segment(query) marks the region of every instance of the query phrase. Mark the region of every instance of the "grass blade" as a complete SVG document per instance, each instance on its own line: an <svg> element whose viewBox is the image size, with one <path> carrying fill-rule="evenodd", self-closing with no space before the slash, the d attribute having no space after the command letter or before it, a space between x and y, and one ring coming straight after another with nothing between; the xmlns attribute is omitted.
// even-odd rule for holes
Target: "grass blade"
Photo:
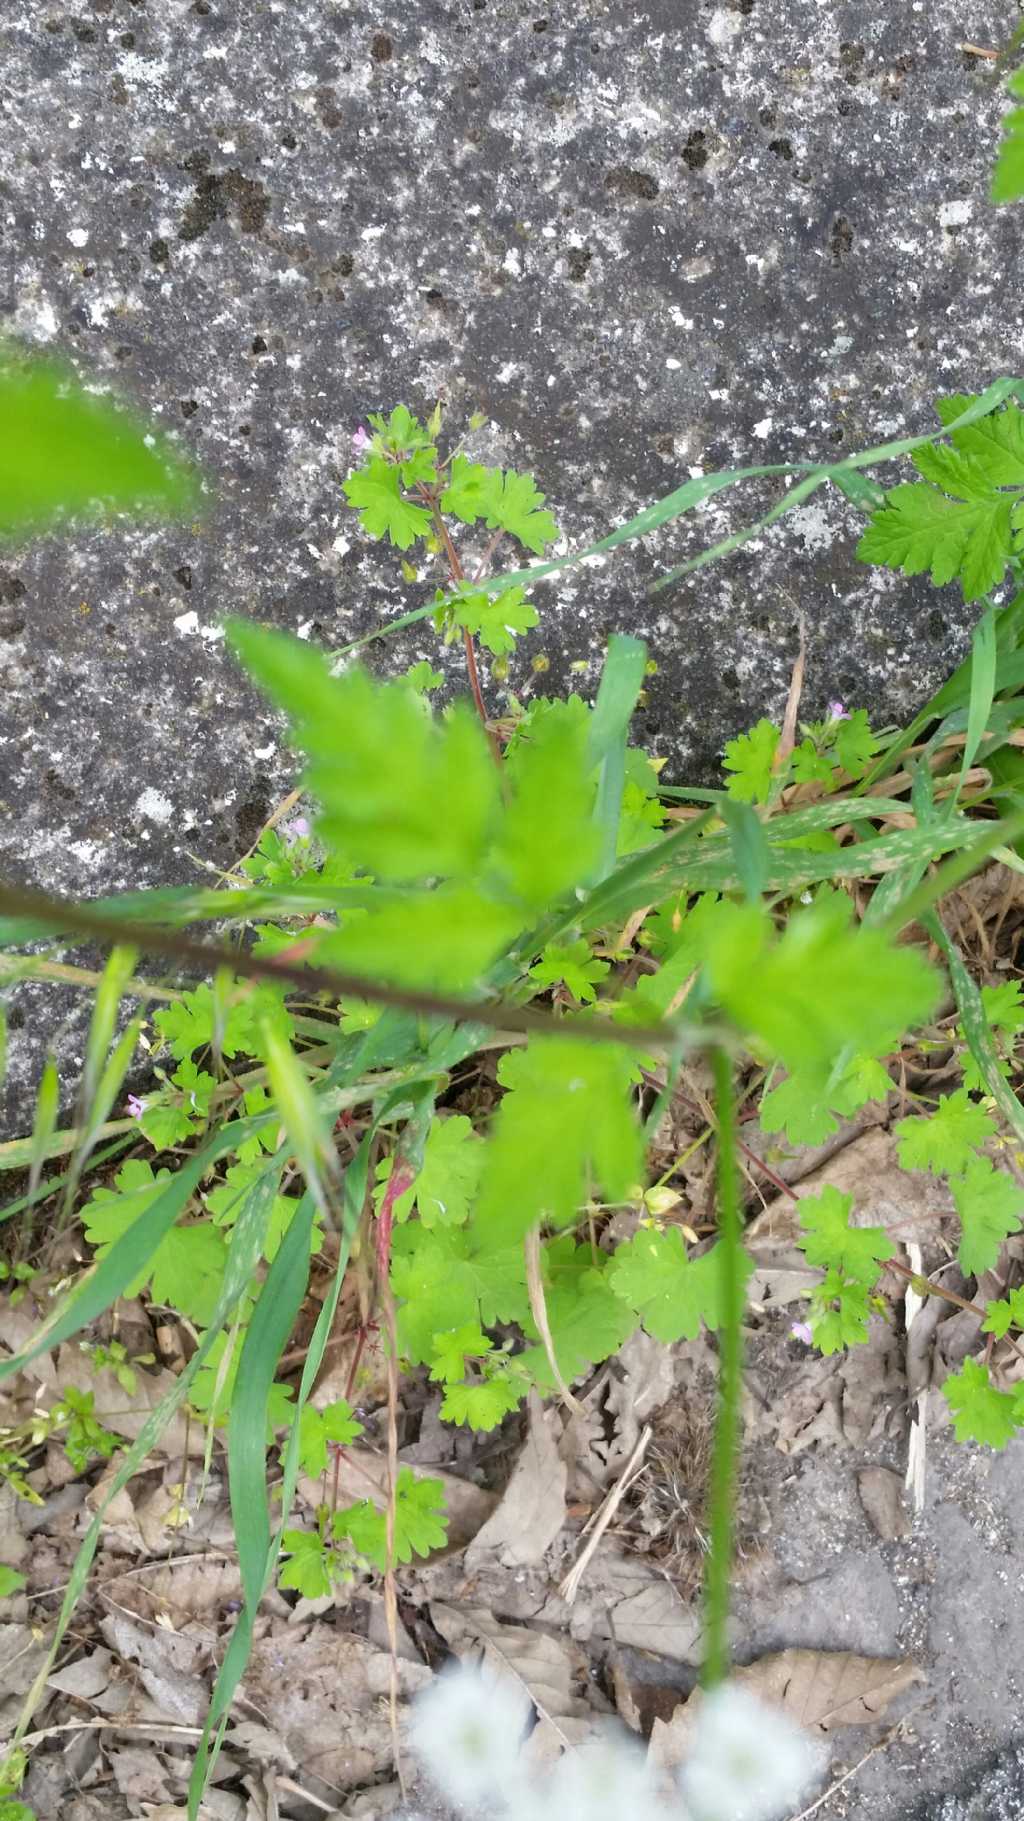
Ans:
<svg viewBox="0 0 1024 1821"><path fill-rule="evenodd" d="M995 695L997 653L994 610L989 606L978 623L973 634L970 667L970 686L966 736L960 776L952 801L953 808L956 804L968 773L978 752L986 730Z"/></svg>
<svg viewBox="0 0 1024 1821"><path fill-rule="evenodd" d="M600 766L597 797L594 814L600 832L601 848L597 879L604 878L613 870L616 860L622 797L625 780L625 759L629 725L643 681L646 665L646 646L641 640L616 634L610 638L589 730L588 758L593 766Z"/></svg>
<svg viewBox="0 0 1024 1821"><path fill-rule="evenodd" d="M29 1167L28 1199L35 1199L49 1142L56 1127L59 1108L59 1076L55 1059L49 1055L44 1066L37 1097L31 1141L31 1155Z"/></svg>
<svg viewBox="0 0 1024 1821"><path fill-rule="evenodd" d="M87 1113L91 1105L102 1070L108 1056L115 1031L119 1009L126 985L133 975L138 955L134 948L120 945L114 947L108 958L97 990L86 1046L79 1105Z"/></svg>
<svg viewBox="0 0 1024 1821"><path fill-rule="evenodd" d="M990 1093L1004 1117L1020 1139L1024 1141L1024 1109L999 1068L999 1061L979 990L967 969L959 951L937 915L930 913L925 919L925 927L942 950L947 962L952 986L969 1048Z"/></svg>
<svg viewBox="0 0 1024 1821"><path fill-rule="evenodd" d="M107 1116L120 1090L136 1049L143 1022L142 1017L136 1017L126 1028L103 1069L87 1108L87 1115L70 1167L63 1205L64 1218L68 1214L85 1166L103 1130Z"/></svg>
<svg viewBox="0 0 1024 1821"><path fill-rule="evenodd" d="M757 901L763 893L769 869L770 853L764 825L750 804L728 799L722 806L722 813L728 832L737 879L749 901Z"/></svg>
<svg viewBox="0 0 1024 1821"><path fill-rule="evenodd" d="M283 1480L278 1525L265 1550L261 1594L276 1564L282 1530L288 1522L298 1476L300 1418L317 1378L331 1333L349 1256L350 1246L365 1200L373 1137L385 1108L365 1135L343 1178L343 1215L336 1274L310 1339L295 1408L295 1416L283 1456ZM254 1612L250 1614L247 1602L232 1634L217 1677L202 1740L196 1754L189 1785L188 1814L195 1821L234 1697L243 1675L251 1649ZM254 1531L251 1547L250 1574L255 1585L257 1570L257 1539ZM261 1497L267 1497L264 1479ZM259 1521L260 1539L265 1534Z"/></svg>

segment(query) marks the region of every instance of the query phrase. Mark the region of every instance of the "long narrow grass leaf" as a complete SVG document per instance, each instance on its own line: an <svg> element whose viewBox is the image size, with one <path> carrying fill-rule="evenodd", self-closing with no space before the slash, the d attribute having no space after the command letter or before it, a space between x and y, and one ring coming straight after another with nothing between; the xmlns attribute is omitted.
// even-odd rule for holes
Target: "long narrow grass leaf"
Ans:
<svg viewBox="0 0 1024 1821"><path fill-rule="evenodd" d="M609 642L588 735L588 759L592 766L600 766L594 815L600 834L600 857L596 877L603 878L613 869L616 858L622 799L625 780L626 749L630 722L643 681L646 663L646 647L642 640L614 634Z"/></svg>
<svg viewBox="0 0 1024 1821"><path fill-rule="evenodd" d="M968 1046L989 1092L1020 1141L1024 1139L1024 1108L1002 1074L980 991L968 971L959 950L952 940L937 914L929 913L925 919L925 926L945 956L952 986Z"/></svg>
<svg viewBox="0 0 1024 1821"><path fill-rule="evenodd" d="M50 1054L44 1064L37 1097L32 1131L28 1186L28 1199L35 1199L49 1143L57 1123L60 1090L59 1075L55 1059Z"/></svg>

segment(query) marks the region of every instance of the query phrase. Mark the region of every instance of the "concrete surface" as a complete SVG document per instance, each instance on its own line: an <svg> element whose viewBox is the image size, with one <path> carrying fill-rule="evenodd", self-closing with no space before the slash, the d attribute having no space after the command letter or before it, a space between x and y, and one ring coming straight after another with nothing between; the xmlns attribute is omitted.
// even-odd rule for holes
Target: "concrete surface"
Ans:
<svg viewBox="0 0 1024 1821"><path fill-rule="evenodd" d="M240 610L335 645L411 603L392 555L367 545L339 495L353 429L373 408L445 398L454 428L482 409L489 453L533 470L572 542L592 536L678 483L691 468L838 451L928 423L935 390L968 389L1020 364L1019 212L991 210L984 197L1002 102L992 65L957 49L963 36L994 45L1010 21L988 0L968 18L948 0L893 9L805 0L593 0L589 7L514 0L240 0L8 0L0 20L0 326L70 358L89 382L125 391L202 462L217 500L210 524L91 533L6 552L0 567L0 868L58 889L87 892L197 876L194 858L223 862L247 842L292 775L273 723L225 658L217 618ZM512 670L520 687L540 654L559 687L572 660L590 659L589 687L610 628L642 630L659 665L637 733L700 773L712 768L723 739L784 699L799 606L810 618L808 708L839 694L885 715L906 710L961 652L971 618L956 597L858 567L850 549L857 520L842 503L809 505L764 543L651 603L643 587L673 557L740 520L735 494L677 536L541 591L543 621ZM38 1061L34 1010L15 1028L3 1126L22 1124ZM434 647L418 632L390 649L403 665Z"/></svg>

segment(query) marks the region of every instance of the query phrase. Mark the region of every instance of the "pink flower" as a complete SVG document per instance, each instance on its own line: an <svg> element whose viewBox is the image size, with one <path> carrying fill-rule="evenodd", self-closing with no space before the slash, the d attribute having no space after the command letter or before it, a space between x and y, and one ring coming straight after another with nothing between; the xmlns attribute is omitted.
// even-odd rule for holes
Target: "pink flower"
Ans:
<svg viewBox="0 0 1024 1821"><path fill-rule="evenodd" d="M809 1323L797 1321L791 1325L789 1332L791 1337L800 1341L807 1346L813 1345L813 1332Z"/></svg>
<svg viewBox="0 0 1024 1821"><path fill-rule="evenodd" d="M130 1093L127 1098L127 1111L129 1116L135 1119L141 1118L145 1110L146 1104L145 1099Z"/></svg>
<svg viewBox="0 0 1024 1821"><path fill-rule="evenodd" d="M842 721L850 718L850 712L840 700L834 700L828 704L828 716L831 721Z"/></svg>
<svg viewBox="0 0 1024 1821"><path fill-rule="evenodd" d="M298 816L285 824L282 831L289 842L308 837L310 833L310 825L308 819L303 816Z"/></svg>
<svg viewBox="0 0 1024 1821"><path fill-rule="evenodd" d="M364 426L360 425L352 435L351 442L353 450L358 454L362 454L372 443L372 437Z"/></svg>

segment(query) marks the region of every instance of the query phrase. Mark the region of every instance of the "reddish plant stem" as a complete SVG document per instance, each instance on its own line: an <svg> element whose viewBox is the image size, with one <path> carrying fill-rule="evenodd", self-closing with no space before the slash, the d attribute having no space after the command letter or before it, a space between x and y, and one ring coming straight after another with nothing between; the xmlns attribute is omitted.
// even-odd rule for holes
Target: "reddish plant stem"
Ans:
<svg viewBox="0 0 1024 1821"><path fill-rule="evenodd" d="M473 638L467 628L463 627L463 639L470 685L475 707L489 740L496 761L500 764L500 751L488 727L488 715L481 688ZM466 579L464 570L447 525L444 520L437 500L426 486L421 484L420 493L431 512L435 527L443 543L452 579L455 583L461 583Z"/></svg>
<svg viewBox="0 0 1024 1821"><path fill-rule="evenodd" d="M471 690L478 715L486 731L490 734L487 724L487 711L482 694L480 683L473 638L468 629L463 627L463 639Z"/></svg>

